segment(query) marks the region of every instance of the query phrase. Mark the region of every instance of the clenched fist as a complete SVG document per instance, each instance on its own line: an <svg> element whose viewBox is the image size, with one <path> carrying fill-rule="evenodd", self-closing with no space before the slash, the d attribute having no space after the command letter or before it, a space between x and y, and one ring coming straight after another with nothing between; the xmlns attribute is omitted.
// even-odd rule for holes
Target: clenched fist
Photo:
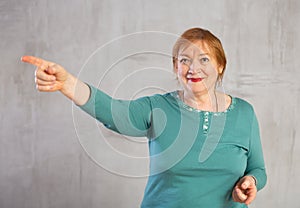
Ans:
<svg viewBox="0 0 300 208"><path fill-rule="evenodd" d="M254 178L251 176L244 176L244 177L240 179L234 188L232 193L232 197L234 201L247 204L248 205L254 200L256 196L257 190L255 182L256 182Z"/></svg>

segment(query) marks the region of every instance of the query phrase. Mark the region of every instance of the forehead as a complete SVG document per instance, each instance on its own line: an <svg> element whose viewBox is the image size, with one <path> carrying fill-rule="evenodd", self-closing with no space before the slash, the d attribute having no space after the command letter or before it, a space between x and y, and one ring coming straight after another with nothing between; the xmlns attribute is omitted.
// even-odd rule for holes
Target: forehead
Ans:
<svg viewBox="0 0 300 208"><path fill-rule="evenodd" d="M199 41L192 42L188 42L184 43L179 47L178 54L181 55L185 54L186 55L193 55L206 54L210 54L210 51L208 46L204 41L198 40Z"/></svg>

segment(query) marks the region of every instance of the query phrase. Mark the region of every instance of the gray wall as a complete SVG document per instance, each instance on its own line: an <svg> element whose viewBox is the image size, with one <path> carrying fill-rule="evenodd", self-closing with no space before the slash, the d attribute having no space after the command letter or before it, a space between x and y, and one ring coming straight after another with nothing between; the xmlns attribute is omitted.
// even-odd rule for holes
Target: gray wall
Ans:
<svg viewBox="0 0 300 208"><path fill-rule="evenodd" d="M123 155L129 155L136 159L147 155L147 146L144 139L124 138L107 131L93 121L92 131L87 123L91 121L65 98L58 93L41 93L36 91L34 85L34 67L21 63L20 58L23 54L35 55L60 63L72 73L84 79L100 87L105 91L118 97L129 98L158 91L167 91L176 88L169 55L175 37L190 27L197 26L208 28L222 40L228 57L228 64L224 85L227 93L244 98L254 105L260 122L262 139L268 176L268 184L258 195L256 200L251 207L299 207L300 165L299 166L300 136L299 97L300 62L298 57L300 30L300 1L296 0L212 0L208 1L200 0L178 1L173 0L147 1L135 0L127 1L93 0L89 1L77 0L62 1L56 0L0 0L0 57L0 168L0 208L98 207L139 207L147 177L141 177L147 170L147 160L138 161L129 159ZM123 35L142 31L162 31L153 33L148 33L119 38ZM109 150L108 145L115 152L120 151L125 158L116 156ZM98 49L98 53L83 67L90 55ZM128 54L132 54L118 62L118 58ZM145 54L148 48L156 53ZM145 82L140 77L148 76ZM123 86L117 86L121 79ZM118 63L110 68L110 63ZM101 137L95 137L100 131ZM125 76L133 72L133 76ZM141 54L131 55L135 52Z"/></svg>

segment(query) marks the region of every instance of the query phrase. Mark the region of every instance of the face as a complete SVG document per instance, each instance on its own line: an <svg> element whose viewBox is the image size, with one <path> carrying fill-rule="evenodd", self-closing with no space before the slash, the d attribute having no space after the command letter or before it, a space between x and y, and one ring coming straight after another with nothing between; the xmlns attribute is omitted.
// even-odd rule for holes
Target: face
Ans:
<svg viewBox="0 0 300 208"><path fill-rule="evenodd" d="M214 57L210 52L206 44L201 41L199 41L182 48L178 53L178 57L174 67L179 81L183 89L186 93L201 94L209 92L210 90L214 90L218 78L218 74L222 72L222 67L218 67L218 65Z"/></svg>

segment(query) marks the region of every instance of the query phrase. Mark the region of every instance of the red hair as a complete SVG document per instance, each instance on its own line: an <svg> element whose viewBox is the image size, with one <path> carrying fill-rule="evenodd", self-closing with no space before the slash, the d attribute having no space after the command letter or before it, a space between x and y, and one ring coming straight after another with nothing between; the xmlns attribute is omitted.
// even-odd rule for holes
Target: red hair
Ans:
<svg viewBox="0 0 300 208"><path fill-rule="evenodd" d="M180 49L188 44L189 45L198 41L203 41L207 46L214 57L219 67L222 67L223 69L221 73L219 73L219 79L221 80L223 77L226 66L226 62L227 63L225 54L221 41L214 35L209 31L201 28L191 28L183 33L178 39L174 45L172 53L173 60L173 64L174 68L178 55Z"/></svg>

